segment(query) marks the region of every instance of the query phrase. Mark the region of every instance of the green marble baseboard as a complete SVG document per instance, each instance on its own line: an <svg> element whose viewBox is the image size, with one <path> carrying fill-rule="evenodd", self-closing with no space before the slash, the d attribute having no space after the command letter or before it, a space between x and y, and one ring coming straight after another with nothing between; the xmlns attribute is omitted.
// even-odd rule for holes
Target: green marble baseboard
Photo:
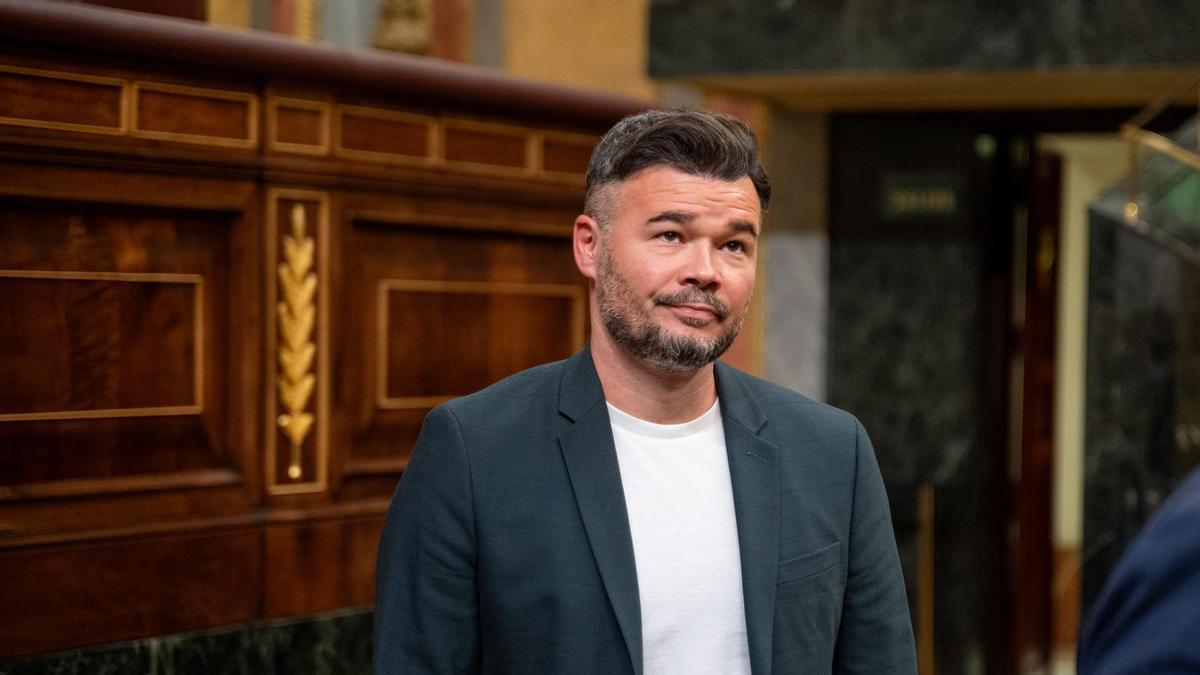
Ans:
<svg viewBox="0 0 1200 675"><path fill-rule="evenodd" d="M368 607L303 618L254 623L201 632L163 636L0 662L0 675L227 675L369 675L371 667L373 613Z"/></svg>

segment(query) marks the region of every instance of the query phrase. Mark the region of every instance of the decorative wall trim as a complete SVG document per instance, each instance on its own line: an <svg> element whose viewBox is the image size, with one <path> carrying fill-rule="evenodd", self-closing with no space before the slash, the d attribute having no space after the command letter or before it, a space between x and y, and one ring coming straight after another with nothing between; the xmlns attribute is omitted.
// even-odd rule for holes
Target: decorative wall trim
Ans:
<svg viewBox="0 0 1200 675"><path fill-rule="evenodd" d="M267 368L266 450L265 479L269 495L322 492L327 486L329 397L328 326L328 298L329 198L326 192L273 188L267 192L267 239L268 307L274 308L267 326L269 352L274 354ZM279 482L279 444L284 438L289 442L287 482ZM282 202L290 202L290 208L281 210ZM314 467L306 476L304 466ZM310 208L315 214L315 219L308 216ZM281 246L284 260L278 259ZM280 234L281 224L287 229Z"/></svg>
<svg viewBox="0 0 1200 675"><path fill-rule="evenodd" d="M180 406L155 406L107 409L54 411L0 414L0 423L11 422L127 418L197 415L203 413L204 357L204 332L203 313L204 291L203 276L198 274L104 272L91 272L44 270L0 270L0 278L123 282L134 283L185 284L193 286L193 328L195 343L193 351L193 404Z"/></svg>
<svg viewBox="0 0 1200 675"><path fill-rule="evenodd" d="M440 158L445 165L481 172L527 177L536 174L536 166L540 165L540 149L538 139L530 128L459 118L444 118L442 122L442 141ZM522 166L517 166L473 160L451 159L449 153L451 144L447 136L455 130L501 138L507 137L518 139L524 143Z"/></svg>
<svg viewBox="0 0 1200 675"><path fill-rule="evenodd" d="M0 124L47 129L111 135L123 135L128 132L130 124L130 113L129 94L124 80L118 78L89 75L0 64L0 73L8 73L35 78L43 78L106 86L116 89L118 100L118 125L114 127L81 123L8 116L0 116Z"/></svg>
<svg viewBox="0 0 1200 675"><path fill-rule="evenodd" d="M251 93L142 81L134 81L131 86L131 135L140 138L232 148L252 149L258 146L259 116L258 112L259 96ZM242 138L193 133L164 131L143 128L143 121L139 117L139 108L143 92L154 92L201 99L241 102L245 105L245 134Z"/></svg>
<svg viewBox="0 0 1200 675"><path fill-rule="evenodd" d="M334 154L341 157L366 161L377 162L426 165L437 162L441 152L441 130L438 118L424 115L381 108L341 104L337 104L334 109L333 125L334 129ZM344 138L345 120L347 116L373 119L425 127L426 139L426 152L422 155L414 155L346 147Z"/></svg>
<svg viewBox="0 0 1200 675"><path fill-rule="evenodd" d="M586 162L580 171L563 171L547 168L545 158L547 144L557 144L565 146L577 146L589 157L600 140L600 136L554 131L541 131L539 135L539 151L537 169L544 175L582 179L586 173Z"/></svg>
<svg viewBox="0 0 1200 675"><path fill-rule="evenodd" d="M390 328L388 294L393 291L458 294L501 295L516 295L565 298L571 301L572 350L582 349L585 340L586 296L582 287L572 284L472 281L382 279L377 282L376 338L377 366L375 370L376 404L378 408L389 410L405 410L430 408L471 392L464 392L446 395L392 397L387 394L388 335Z"/></svg>
<svg viewBox="0 0 1200 675"><path fill-rule="evenodd" d="M267 133L267 146L270 151L276 152L323 156L330 154L330 149L332 105L327 101L271 96L267 98L267 113L266 117ZM279 112L281 108L316 112L319 117L319 141L315 144L309 144L279 140Z"/></svg>
<svg viewBox="0 0 1200 675"><path fill-rule="evenodd" d="M238 472L230 469L210 468L183 471L98 478L89 478L47 481L0 486L0 501L9 500L87 496L173 490L191 488L207 488L242 484L243 476Z"/></svg>

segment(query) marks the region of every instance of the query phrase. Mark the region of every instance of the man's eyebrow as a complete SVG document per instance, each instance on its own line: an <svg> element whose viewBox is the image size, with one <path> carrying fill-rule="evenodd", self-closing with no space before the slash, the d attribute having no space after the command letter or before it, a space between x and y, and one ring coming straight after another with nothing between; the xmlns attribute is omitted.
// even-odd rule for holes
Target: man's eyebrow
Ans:
<svg viewBox="0 0 1200 675"><path fill-rule="evenodd" d="M695 220L695 214L673 211L669 211L658 214L647 221L648 224L663 222L669 222L684 225L689 223Z"/></svg>
<svg viewBox="0 0 1200 675"><path fill-rule="evenodd" d="M758 236L758 229L752 222L744 220L736 220L729 223L732 230L739 232L746 232L753 236L756 240Z"/></svg>

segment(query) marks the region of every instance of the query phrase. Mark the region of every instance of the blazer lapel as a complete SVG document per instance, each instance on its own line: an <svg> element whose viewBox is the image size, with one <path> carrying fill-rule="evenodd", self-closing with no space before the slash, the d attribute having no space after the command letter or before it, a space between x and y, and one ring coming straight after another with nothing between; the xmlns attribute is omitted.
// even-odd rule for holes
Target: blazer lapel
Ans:
<svg viewBox="0 0 1200 675"><path fill-rule="evenodd" d="M765 675L771 672L773 635L779 543L780 501L777 448L757 435L768 421L738 373L721 362L716 363L716 378L721 407L734 502L742 569L742 580L751 668L756 675Z"/></svg>
<svg viewBox="0 0 1200 675"><path fill-rule="evenodd" d="M640 605L633 548L618 462L603 393L591 359L590 350L584 349L566 363L559 393L560 412L575 423L559 435L559 443L589 542L609 599L628 649L634 672L640 675L643 669Z"/></svg>

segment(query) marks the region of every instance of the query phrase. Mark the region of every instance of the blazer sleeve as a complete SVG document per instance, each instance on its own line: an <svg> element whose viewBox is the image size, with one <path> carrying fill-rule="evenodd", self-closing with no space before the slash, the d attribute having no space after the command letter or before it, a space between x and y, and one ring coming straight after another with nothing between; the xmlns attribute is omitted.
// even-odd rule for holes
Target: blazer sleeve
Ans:
<svg viewBox="0 0 1200 675"><path fill-rule="evenodd" d="M480 663L475 519L469 461L460 427L452 411L441 405L427 415L406 469L393 498L383 530L377 558L374 637L374 672L378 675L398 673L453 673L478 672Z"/></svg>
<svg viewBox="0 0 1200 675"><path fill-rule="evenodd" d="M835 672L849 674L871 673L892 675L917 674L915 650L906 593L886 494L872 445L861 424L854 419L856 438L856 471L850 531L847 579L842 616L835 653Z"/></svg>

